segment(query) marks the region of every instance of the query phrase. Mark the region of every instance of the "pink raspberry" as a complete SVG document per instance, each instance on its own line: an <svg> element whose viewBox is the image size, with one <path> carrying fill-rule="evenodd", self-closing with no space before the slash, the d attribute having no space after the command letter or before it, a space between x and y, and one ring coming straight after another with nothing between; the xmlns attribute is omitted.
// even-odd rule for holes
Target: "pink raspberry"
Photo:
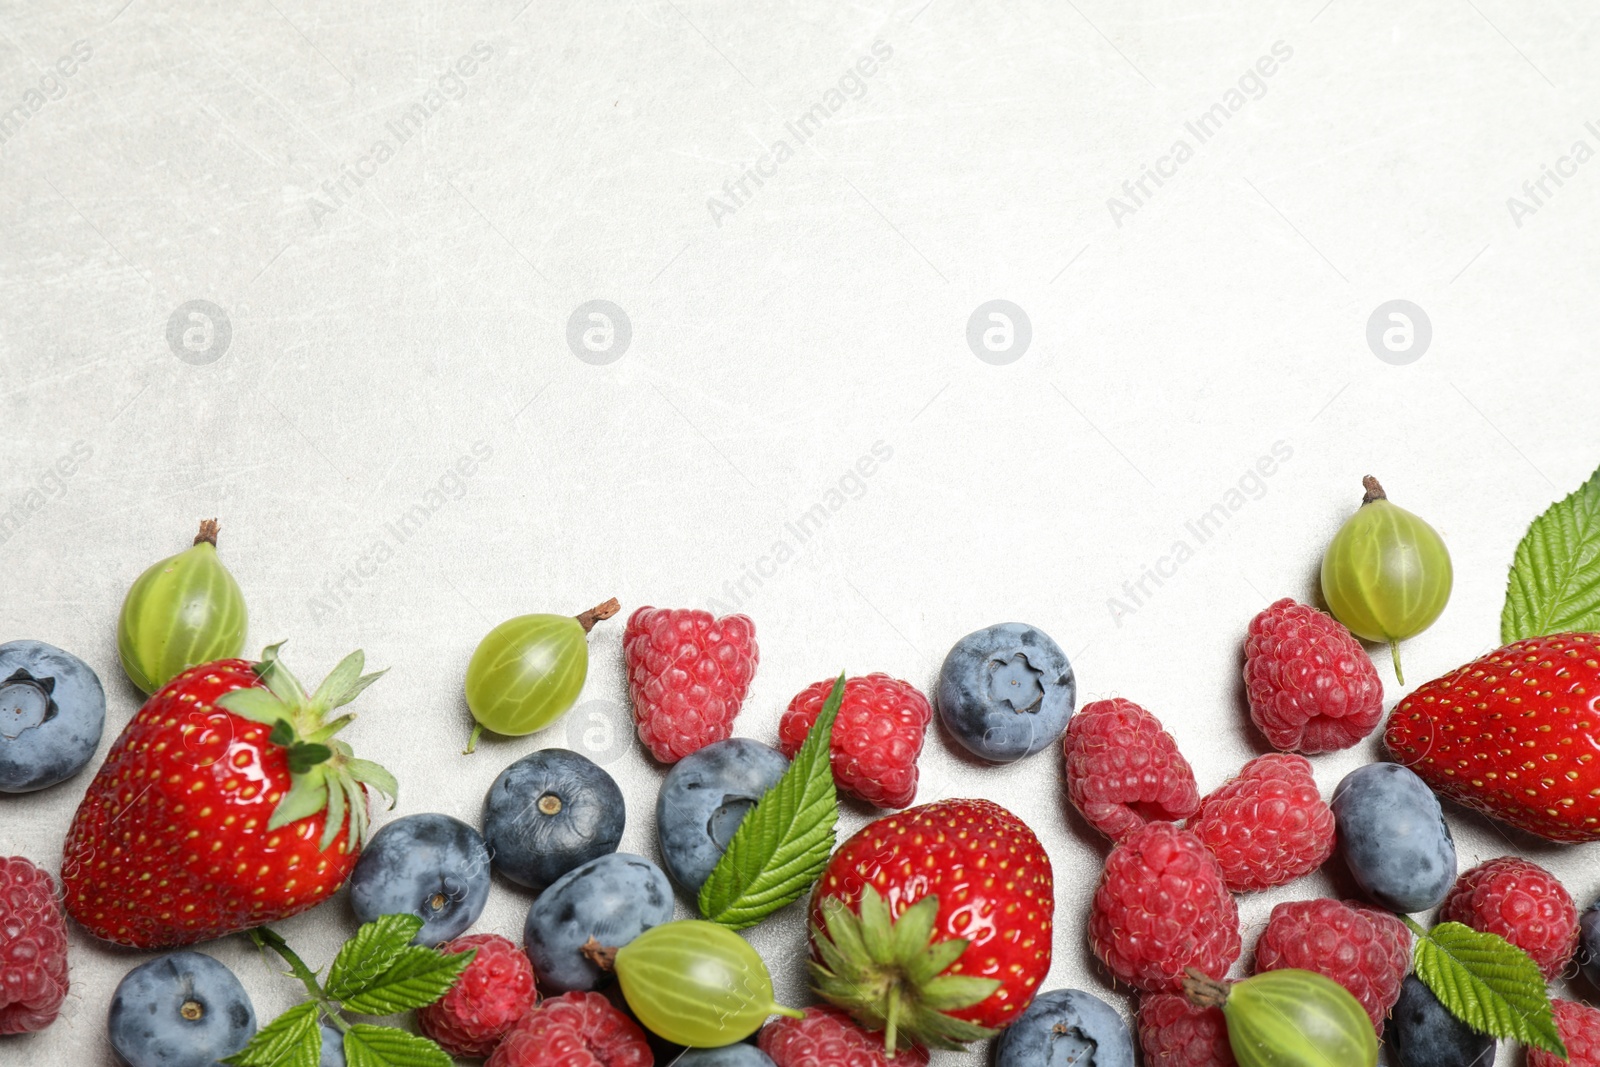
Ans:
<svg viewBox="0 0 1600 1067"><path fill-rule="evenodd" d="M51 876L23 857L0 857L0 1035L40 1031L54 1022L68 991L67 939L64 914Z"/></svg>
<svg viewBox="0 0 1600 1067"><path fill-rule="evenodd" d="M1134 831L1115 847L1108 858L1091 907L1089 938L1091 947L1115 977L1145 992L1178 992L1187 968L1194 967L1209 976L1222 977L1240 956L1241 944L1237 907L1226 887L1216 860L1193 833L1159 821Z"/></svg>
<svg viewBox="0 0 1600 1067"><path fill-rule="evenodd" d="M1147 994L1140 996L1138 1011L1139 1040L1144 1054L1145 1067L1236 1067L1227 1032L1225 1019L1220 1009L1195 1007L1183 994Z"/></svg>
<svg viewBox="0 0 1600 1067"><path fill-rule="evenodd" d="M1372 661L1355 637L1338 621L1317 609L1283 598L1261 612L1251 622L1245 644L1246 662L1244 674L1252 720L1276 749L1313 754L1349 748L1371 734L1383 716L1383 687Z"/></svg>
<svg viewBox="0 0 1600 1067"><path fill-rule="evenodd" d="M1440 920L1461 923L1476 930L1496 934L1529 954L1548 980L1554 980L1567 966L1576 951L1579 935L1579 920L1573 899L1553 874L1538 865L1518 857L1508 856L1490 860L1460 875L1443 904Z"/></svg>
<svg viewBox="0 0 1600 1067"><path fill-rule="evenodd" d="M570 992L543 1002L520 1018L502 1038L485 1067L653 1067L654 1056L641 1027L597 992Z"/></svg>
<svg viewBox="0 0 1600 1067"><path fill-rule="evenodd" d="M1192 768L1156 717L1138 705L1122 698L1091 702L1069 720L1063 746L1069 799L1091 825L1117 841L1149 822L1177 822L1195 813L1200 801Z"/></svg>
<svg viewBox="0 0 1600 1067"><path fill-rule="evenodd" d="M882 808L904 808L914 801L918 780L917 762L932 713L929 701L914 686L881 673L846 679L843 699L831 736L831 763L837 785L844 792ZM793 699L779 723L780 750L792 760L833 689L834 679L812 684Z"/></svg>
<svg viewBox="0 0 1600 1067"><path fill-rule="evenodd" d="M476 948L477 953L448 994L417 1012L420 1029L455 1058L481 1058L490 1055L508 1030L536 1004L537 997L531 963L521 948L500 935L480 934L459 937L438 947L441 953L456 954Z"/></svg>
<svg viewBox="0 0 1600 1067"><path fill-rule="evenodd" d="M1361 1003L1381 1036L1386 1017L1397 1000L1412 958L1409 934L1402 921L1387 912L1330 899L1280 903L1273 909L1267 926L1257 942L1255 963L1257 974L1291 967L1325 975L1345 988Z"/></svg>
<svg viewBox="0 0 1600 1067"><path fill-rule="evenodd" d="M882 1033L863 1029L846 1013L833 1007L806 1008L804 1020L781 1017L765 1026L758 1036L758 1047L779 1067L927 1067L929 1059L926 1050L916 1046L898 1047L892 1059L885 1052Z"/></svg>
<svg viewBox="0 0 1600 1067"><path fill-rule="evenodd" d="M752 620L741 614L716 619L703 610L641 607L628 619L624 636L624 654L639 736L658 761L671 764L706 745L731 737L734 720L751 685L759 657Z"/></svg>
<svg viewBox="0 0 1600 1067"><path fill-rule="evenodd" d="M1552 999L1557 1026L1569 1056L1568 1060L1564 1061L1548 1053L1532 1048L1528 1050L1527 1067L1600 1067L1600 1010L1563 999Z"/></svg>
<svg viewBox="0 0 1600 1067"><path fill-rule="evenodd" d="M1335 818L1318 791L1309 761L1298 755L1268 754L1248 762L1237 777L1207 796L1188 825L1217 859L1229 889L1237 892L1256 891L1281 885L1319 869L1335 847Z"/></svg>

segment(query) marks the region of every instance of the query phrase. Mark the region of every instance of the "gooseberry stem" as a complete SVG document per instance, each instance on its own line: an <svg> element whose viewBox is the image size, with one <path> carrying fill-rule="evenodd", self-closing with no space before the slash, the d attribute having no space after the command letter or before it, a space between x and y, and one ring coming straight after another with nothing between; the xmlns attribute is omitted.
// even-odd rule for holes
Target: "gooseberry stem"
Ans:
<svg viewBox="0 0 1600 1067"><path fill-rule="evenodd" d="M1391 640L1390 645L1397 682L1401 685L1405 684L1400 657L1398 640Z"/></svg>
<svg viewBox="0 0 1600 1067"><path fill-rule="evenodd" d="M201 521L199 530L193 542L194 546L205 542L216 548L220 528L217 520L214 518Z"/></svg>
<svg viewBox="0 0 1600 1067"><path fill-rule="evenodd" d="M1363 478L1363 485L1366 491L1362 501L1363 505L1379 500L1386 500L1387 496L1381 485L1373 475L1368 475Z"/></svg>
<svg viewBox="0 0 1600 1067"><path fill-rule="evenodd" d="M1229 995L1229 987L1227 983L1214 980L1195 968L1188 968L1182 984L1185 995L1195 1006L1203 1008L1222 1008L1227 1002Z"/></svg>
<svg viewBox="0 0 1600 1067"><path fill-rule="evenodd" d="M579 949L580 954L594 964L603 972L612 973L615 969L615 962L618 951L616 947L604 946L595 938L591 936Z"/></svg>
<svg viewBox="0 0 1600 1067"><path fill-rule="evenodd" d="M609 618L617 614L620 609L619 601L613 597L603 603L580 614L576 618L586 633L590 632L595 623Z"/></svg>
<svg viewBox="0 0 1600 1067"><path fill-rule="evenodd" d="M781 1005L773 1004L771 1007L771 1013L784 1016L790 1018L802 1020L806 1018L805 1012L800 1010Z"/></svg>
<svg viewBox="0 0 1600 1067"><path fill-rule="evenodd" d="M475 723L475 724L463 753L469 755L474 753L479 739L484 731L485 728L482 723Z"/></svg>
<svg viewBox="0 0 1600 1067"><path fill-rule="evenodd" d="M339 1014L338 1007L328 996L321 986L315 974L292 949L281 935L266 926L248 931L248 935L258 948L265 949L270 948L288 963L291 975L301 981L313 1001L317 1003L323 1014L342 1034L348 1032L349 1026Z"/></svg>

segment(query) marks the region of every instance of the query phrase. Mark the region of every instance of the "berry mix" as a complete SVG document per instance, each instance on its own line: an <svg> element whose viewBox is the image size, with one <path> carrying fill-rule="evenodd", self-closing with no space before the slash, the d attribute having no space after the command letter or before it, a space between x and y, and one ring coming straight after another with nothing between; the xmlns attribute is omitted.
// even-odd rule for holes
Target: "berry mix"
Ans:
<svg viewBox="0 0 1600 1067"><path fill-rule="evenodd" d="M103 942L162 953L128 970L105 1009L108 1040L125 1067L444 1067L461 1058L501 1067L922 1067L940 1052L987 1040L998 1067L1376 1067L1381 1050L1391 1067L1491 1067L1502 1041L1527 1045L1529 1067L1600 1067L1600 1009L1550 995L1547 983L1582 973L1600 989L1600 903L1581 914L1570 891L1532 859L1506 854L1461 873L1443 802L1465 806L1552 843L1600 841L1600 474L1534 521L1514 560L1499 649L1408 693L1385 718L1383 685L1364 642L1389 644L1399 678L1400 646L1443 612L1455 577L1442 537L1375 482L1326 550L1319 580L1327 610L1281 598L1240 630L1249 716L1266 750L1208 793L1155 713L1120 696L1077 706L1077 678L1063 650L1039 627L1010 622L973 631L951 647L931 694L883 672L816 681L789 702L773 745L734 733L760 657L752 619L642 606L625 620L623 659L640 744L665 768L656 802L658 857L622 853L624 795L607 771L576 751L542 748L507 765L487 791L480 827L441 813L404 814L373 830L372 794L395 796L396 780L339 736L354 716L343 709L377 678L354 652L309 691L271 649L245 659L245 597L217 553L218 524L205 522L192 547L151 567L130 587L117 628L121 666L149 699L110 746L65 834L59 887L36 858L0 857L0 1036L50 1027L69 992L68 920ZM52 788L88 767L102 737L107 700L94 670L71 654L35 640L0 644L0 794ZM1058 915L1050 857L1032 828L984 797L917 804L920 759L930 728L979 759L1003 765L1059 749L1065 800L1106 842L1088 914ZM528 614L495 626L474 652L463 684L476 729L520 737L554 724L576 704L589 670L588 632L621 609L614 599L580 615ZM809 930L809 1005L777 1004L767 963L739 932L799 903ZM195 945L237 934L281 958L306 998L274 1020L259 1019L240 977ZM343 888L361 925L331 960L312 968L269 925L319 905ZM1056 924L1081 928L1107 982L1136 994L1132 1023L1093 993L1050 983ZM1284 886L1332 864L1349 897L1284 901L1247 946L1236 896ZM497 873L534 893L519 942L474 929ZM1314 757L1355 746L1381 729L1390 760L1358 767L1324 798ZM838 841L840 794L884 813ZM701 917L673 919L685 896Z"/></svg>

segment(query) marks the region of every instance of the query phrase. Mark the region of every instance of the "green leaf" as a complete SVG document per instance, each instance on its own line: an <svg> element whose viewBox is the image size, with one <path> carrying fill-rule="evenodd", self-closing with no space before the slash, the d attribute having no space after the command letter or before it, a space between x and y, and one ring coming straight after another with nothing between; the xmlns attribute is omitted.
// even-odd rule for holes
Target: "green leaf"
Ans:
<svg viewBox="0 0 1600 1067"><path fill-rule="evenodd" d="M274 726L291 713L289 709L272 691L262 688L244 688L228 692L216 700L217 706L242 718L264 725Z"/></svg>
<svg viewBox="0 0 1600 1067"><path fill-rule="evenodd" d="M340 998L343 1010L363 1015L387 1015L429 1005L449 991L475 956L475 950L453 954L445 954L431 948L413 946L404 949L390 967L367 983L359 992Z"/></svg>
<svg viewBox="0 0 1600 1067"><path fill-rule="evenodd" d="M423 927L423 919L411 914L384 915L360 927L356 933L338 952L329 970L324 989L330 997L340 1000L353 996L365 989L399 959Z"/></svg>
<svg viewBox="0 0 1600 1067"><path fill-rule="evenodd" d="M1527 954L1496 935L1475 931L1464 925L1452 922L1441 923L1428 933L1414 923L1408 922L1416 935L1415 972L1450 1013L1475 1030L1500 1038L1513 1039L1566 1059L1566 1051L1556 1026L1544 979L1537 965Z"/></svg>
<svg viewBox="0 0 1600 1067"><path fill-rule="evenodd" d="M825 868L835 841L835 830L839 813L830 753L832 728L843 698L845 678L842 672L790 767L741 822L728 847L699 893L698 904L704 918L736 930L750 927L803 895Z"/></svg>
<svg viewBox="0 0 1600 1067"><path fill-rule="evenodd" d="M319 1007L315 1002L306 1002L288 1010L267 1026L260 1029L243 1050L221 1061L235 1067L317 1067L320 1060L321 1041L318 1023Z"/></svg>
<svg viewBox="0 0 1600 1067"><path fill-rule="evenodd" d="M1580 488L1535 519L1515 551L1501 623L1502 643L1559 632L1600 630L1600 469Z"/></svg>
<svg viewBox="0 0 1600 1067"><path fill-rule="evenodd" d="M395 1028L364 1024L353 1024L345 1036L344 1047L348 1067L453 1067L453 1062L449 1055L433 1041Z"/></svg>

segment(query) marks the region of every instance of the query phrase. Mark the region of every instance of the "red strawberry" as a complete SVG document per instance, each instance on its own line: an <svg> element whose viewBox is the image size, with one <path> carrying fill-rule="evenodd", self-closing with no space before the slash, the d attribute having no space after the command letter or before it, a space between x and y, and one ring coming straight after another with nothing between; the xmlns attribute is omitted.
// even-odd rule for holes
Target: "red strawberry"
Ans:
<svg viewBox="0 0 1600 1067"><path fill-rule="evenodd" d="M831 736L831 767L840 790L882 808L904 808L914 800L918 779L917 761L933 711L926 697L912 685L881 673L847 679L841 705ZM779 724L779 746L786 757L794 758L836 683L831 679L813 684L794 697Z"/></svg>
<svg viewBox="0 0 1600 1067"><path fill-rule="evenodd" d="M1600 840L1600 733L1600 633L1566 633L1523 640L1497 650L1417 689L1400 703L1389 720L1384 740L1397 761L1417 773L1437 793L1529 832L1557 841L1579 842Z"/></svg>
<svg viewBox="0 0 1600 1067"><path fill-rule="evenodd" d="M1032 1001L1050 966L1054 899L1050 860L1034 833L1009 811L987 800L945 800L882 818L861 829L836 851L817 884L811 900L812 980L816 992L872 1030L884 1030L888 1053L909 1043L931 1048L961 1048L961 1043L985 1038L1019 1018Z"/></svg>
<svg viewBox="0 0 1600 1067"><path fill-rule="evenodd" d="M705 746L731 737L733 723L751 684L760 657L751 618L737 614L715 619L709 612L693 609L661 609L645 606L636 610L625 625L624 652L630 691L640 738L658 762L673 763Z"/></svg>
<svg viewBox="0 0 1600 1067"><path fill-rule="evenodd" d="M88 789L67 836L62 872L67 912L97 937L134 948L162 948L213 939L302 912L327 898L345 882L369 834L367 785L393 797L395 780L377 764L354 758L349 746L333 736L355 717L327 718L380 675L362 675L362 653L349 655L310 697L276 657L276 645L257 663L229 659L189 668L154 694L124 730Z"/></svg>

